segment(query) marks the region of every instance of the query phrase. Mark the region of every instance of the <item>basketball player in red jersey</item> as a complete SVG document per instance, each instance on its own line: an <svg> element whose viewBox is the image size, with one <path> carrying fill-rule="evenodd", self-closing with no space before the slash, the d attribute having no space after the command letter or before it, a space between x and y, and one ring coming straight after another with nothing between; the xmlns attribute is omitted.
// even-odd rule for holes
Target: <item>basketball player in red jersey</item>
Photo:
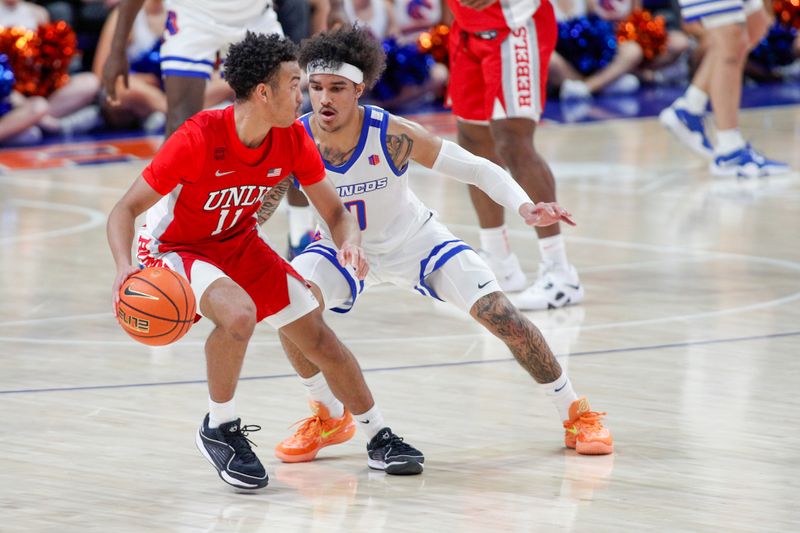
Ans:
<svg viewBox="0 0 800 533"><path fill-rule="evenodd" d="M533 142L535 129L544 107L548 64L557 39L557 27L552 5L546 0L447 0L455 18L450 35L451 80L449 86L453 112L458 119L458 142L468 150L508 168L510 173L535 202L554 202L556 198L555 182L549 166L535 150ZM548 309L579 303L583 298L583 290L574 267L568 263L559 224L537 228L541 260L538 279L527 289L510 297L518 308L526 310ZM518 260L509 248L503 208L476 187L470 185L470 194L479 219L481 248L485 258L494 271L502 288L510 293L525 288L526 279Z"/></svg>
<svg viewBox="0 0 800 533"><path fill-rule="evenodd" d="M108 239L118 270L112 289L115 303L121 282L139 269L131 264L130 252L136 216L147 211L145 227L140 231L138 260L145 266L166 266L188 278L199 304L198 312L216 325L205 344L209 393L209 410L196 436L198 448L217 470L223 480L238 488L255 489L267 486L268 474L250 447L246 434L259 426L243 426L235 411L234 395L247 345L257 323L263 319L303 349L308 358L320 367L332 389L353 412L366 413L375 406L355 359L323 322L319 305L303 279L267 245L257 227L257 216L276 207L276 189L285 192L292 172L329 227L340 250L338 258L342 265L351 265L362 279L369 270L360 247L360 230L355 220L344 207L326 175L318 151L300 123L294 123L301 100L297 46L280 36L248 33L243 41L231 47L224 72L236 95L235 104L222 110L201 112L185 122L167 141L111 212L108 221Z"/></svg>

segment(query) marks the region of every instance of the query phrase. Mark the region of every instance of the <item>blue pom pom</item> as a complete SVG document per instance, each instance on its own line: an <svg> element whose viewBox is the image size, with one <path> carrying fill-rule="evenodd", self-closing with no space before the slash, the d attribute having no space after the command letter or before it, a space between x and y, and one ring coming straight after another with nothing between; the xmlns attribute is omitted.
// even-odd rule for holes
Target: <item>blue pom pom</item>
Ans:
<svg viewBox="0 0 800 533"><path fill-rule="evenodd" d="M388 100L398 95L404 86L423 85L429 78L431 69L435 62L430 54L420 52L415 44L399 45L394 38L389 38L383 41L383 48L386 54L386 70L372 91L373 97L379 100Z"/></svg>
<svg viewBox="0 0 800 533"><path fill-rule="evenodd" d="M8 57L4 54L0 54L0 117L11 110L10 95L12 93L15 82L15 77L10 65Z"/></svg>
<svg viewBox="0 0 800 533"><path fill-rule="evenodd" d="M768 69L791 64L795 59L793 52L793 45L797 32L794 28L784 26L776 22L770 29L768 33L756 46L750 53L751 60Z"/></svg>
<svg viewBox="0 0 800 533"><path fill-rule="evenodd" d="M153 48L137 57L130 60L130 69L132 72L152 74L159 78L161 77L160 58L160 49L161 41L159 41L154 44Z"/></svg>
<svg viewBox="0 0 800 533"><path fill-rule="evenodd" d="M563 57L579 72L584 76L589 75L605 67L612 61L617 49L617 41L613 25L595 15L585 17L579 17L558 23L558 39L556 47L557 52Z"/></svg>

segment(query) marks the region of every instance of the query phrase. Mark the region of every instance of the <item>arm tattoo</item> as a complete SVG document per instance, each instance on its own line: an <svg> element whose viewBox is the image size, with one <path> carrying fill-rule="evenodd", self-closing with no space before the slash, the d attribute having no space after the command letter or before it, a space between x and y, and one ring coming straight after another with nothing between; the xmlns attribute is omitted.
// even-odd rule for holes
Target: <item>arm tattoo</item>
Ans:
<svg viewBox="0 0 800 533"><path fill-rule="evenodd" d="M386 134L387 152L391 157L396 169L401 169L407 164L410 157L413 145L413 141L407 134L393 135Z"/></svg>
<svg viewBox="0 0 800 533"><path fill-rule="evenodd" d="M257 213L258 224L262 225L270 218L277 208L286 193L292 182L293 176L289 175L276 185L269 190L265 196L262 204Z"/></svg>
<svg viewBox="0 0 800 533"><path fill-rule="evenodd" d="M505 343L522 367L539 383L551 383L560 377L562 370L538 328L510 303L503 292L495 292L480 298L473 307L472 314L492 333Z"/></svg>
<svg viewBox="0 0 800 533"><path fill-rule="evenodd" d="M323 159L327 161L334 166L340 166L345 164L351 157L357 146L354 146L350 149L345 151L341 151L328 147L324 147L320 144L317 144L318 149Z"/></svg>

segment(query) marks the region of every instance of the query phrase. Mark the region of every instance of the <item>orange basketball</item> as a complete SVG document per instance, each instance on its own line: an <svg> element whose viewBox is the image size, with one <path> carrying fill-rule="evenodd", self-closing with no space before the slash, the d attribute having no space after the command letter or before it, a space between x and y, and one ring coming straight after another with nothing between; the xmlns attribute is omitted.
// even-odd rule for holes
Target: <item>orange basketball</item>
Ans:
<svg viewBox="0 0 800 533"><path fill-rule="evenodd" d="M126 279L120 289L117 317L121 326L132 338L147 345L158 346L166 345L176 341L186 334L194 322L196 305L193 292L187 280L178 274L166 268L146 268Z"/></svg>

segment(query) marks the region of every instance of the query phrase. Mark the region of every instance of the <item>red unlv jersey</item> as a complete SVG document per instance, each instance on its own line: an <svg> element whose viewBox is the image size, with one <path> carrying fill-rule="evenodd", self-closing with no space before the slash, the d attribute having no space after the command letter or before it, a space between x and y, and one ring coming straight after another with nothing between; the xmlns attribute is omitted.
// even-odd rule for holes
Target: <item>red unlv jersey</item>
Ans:
<svg viewBox="0 0 800 533"><path fill-rule="evenodd" d="M498 30L508 28L515 31L528 23L541 4L548 0L498 0L483 10L476 10L463 6L459 0L448 0L449 6L460 28L471 33L492 30Z"/></svg>
<svg viewBox="0 0 800 533"><path fill-rule="evenodd" d="M311 185L324 179L325 171L318 150L300 122L286 128L271 128L261 145L250 149L240 141L235 129L233 105L221 110L204 111L187 120L164 144L142 174L147 183L164 197L147 211L145 236L151 238L148 248L153 253L196 249L200 246L222 241L254 229L257 224L256 216L266 192L291 173L304 185Z"/></svg>

